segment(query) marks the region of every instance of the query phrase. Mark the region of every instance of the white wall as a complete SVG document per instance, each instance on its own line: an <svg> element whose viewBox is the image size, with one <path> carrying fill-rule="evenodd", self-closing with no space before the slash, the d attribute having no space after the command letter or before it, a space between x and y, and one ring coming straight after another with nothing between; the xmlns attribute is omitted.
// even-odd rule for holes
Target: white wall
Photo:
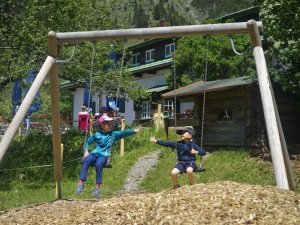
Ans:
<svg viewBox="0 0 300 225"><path fill-rule="evenodd" d="M78 127L78 114L81 110L82 104L83 106L83 101L84 89L82 88L76 88L76 91L74 92L73 101L73 125L74 127Z"/></svg>
<svg viewBox="0 0 300 225"><path fill-rule="evenodd" d="M146 87L150 88L152 87L165 85L167 84L165 76L165 71L167 70L162 70L157 73L161 75L145 74L143 74L143 76L139 78L137 78L137 82L138 82L145 85ZM78 127L78 114L81 110L81 108L83 104L84 88L76 88L73 99L73 125L74 127ZM135 118L135 112L133 108L134 106L134 102L130 100L131 101L125 102L125 113L123 114L125 121L126 125L132 125L133 122ZM94 114L99 111L102 106L106 106L106 96L102 93L99 97L98 93L97 95L93 96L93 100L96 104L96 112L92 112Z"/></svg>

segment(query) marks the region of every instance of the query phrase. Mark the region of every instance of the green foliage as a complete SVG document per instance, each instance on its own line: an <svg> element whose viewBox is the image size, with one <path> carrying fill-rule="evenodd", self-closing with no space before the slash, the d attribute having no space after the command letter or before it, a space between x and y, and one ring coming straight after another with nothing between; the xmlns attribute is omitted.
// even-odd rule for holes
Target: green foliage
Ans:
<svg viewBox="0 0 300 225"><path fill-rule="evenodd" d="M61 2L56 0L46 1L41 1L31 0L25 2L19 3L19 1L9 1L1 3L1 12L0 19L1 23L0 30L0 47L7 47L4 51L0 50L0 88L1 96L3 96L7 86L11 82L19 78L25 77L28 69L39 70L47 55L48 41L47 33L52 30L56 32L103 30L110 29L114 26L111 21L111 2L84 1L76 2L69 0ZM95 91L102 89L106 93L114 95L119 91L121 96L129 97L134 100L138 96L142 96L146 95L145 89L140 85L132 85L133 80L132 76L128 73L121 76L121 56L124 43L120 42L102 42L93 43L95 49L94 60L92 56L93 47L91 43L77 43L75 50L75 54L70 63L59 64L59 77L69 80L89 83L91 75L94 77L95 87ZM45 115L50 116L50 106L49 83L47 79L45 84L41 89L42 107L34 116ZM61 109L62 116L70 116L71 108L70 93L64 93L60 95ZM116 70L107 74L107 66L114 63L107 58L111 51L110 44L114 44L114 49L118 54L119 60L115 66ZM74 44L65 44L59 51L58 59L68 59L73 51ZM7 118L11 114L10 106L11 102L5 99L1 99L4 104L5 112L1 113ZM109 76L113 73L115 76Z"/></svg>
<svg viewBox="0 0 300 225"><path fill-rule="evenodd" d="M199 10L199 11L207 13L209 18L214 18L230 13L245 9L246 8L253 6L253 1L251 0L232 0L228 1L224 0L209 0L211 1L203 0L193 0L192 2L192 6L193 6Z"/></svg>
<svg viewBox="0 0 300 225"><path fill-rule="evenodd" d="M4 168L4 171L0 173L3 178L3 182L0 183L1 189L5 184L5 188L9 189L11 186L11 181L17 178L19 178L23 180L32 181L40 180L40 183L53 179L53 154L52 135L46 135L40 132L30 132L27 136L16 138L9 147L5 156L0 165L0 170ZM74 159L81 155L83 147L84 138L79 131L74 129L62 135L62 142L64 145L64 159L69 160ZM74 165L69 165L65 170L66 174L71 175L74 173ZM39 165L48 165L43 169L33 167L37 165L37 161ZM28 169L21 169L23 168L30 168Z"/></svg>
<svg viewBox="0 0 300 225"><path fill-rule="evenodd" d="M252 75L254 71L254 62L252 57L250 57L251 45L248 36L244 35L235 35L234 40L235 47L239 53L240 52L244 54L244 56L239 56L234 53L231 47L229 38L225 36L197 37L184 37L178 40L177 47L175 52L176 70L176 78L177 87L185 86L186 85L199 80L204 80L206 71L206 52L208 48L208 63L207 80L226 79L226 78ZM170 86L172 86L173 80L173 74L169 72L167 75L167 79Z"/></svg>
<svg viewBox="0 0 300 225"><path fill-rule="evenodd" d="M48 136L37 133L25 138L19 142L15 141L0 164L0 174L1 178L0 185L0 210L6 210L13 208L27 205L55 200L55 186L53 165L49 167L22 168L26 166L32 167L49 164L53 164L53 159L51 136ZM147 177L141 185L144 190L151 192L156 192L171 189L172 185L170 177L170 172L176 161L176 153L169 148L165 148L149 142L149 138L154 135L160 139L166 140L168 138L162 129L157 132L153 129L144 128L142 133L137 134L125 139L125 153L123 157L120 157L119 150L119 143L115 143L112 156L113 169L104 169L103 178L103 184L101 190L101 198L105 198L113 195L123 188L124 181L130 169L140 157L152 151L161 150L160 161L154 170L150 171ZM208 183L225 180L251 184L268 185L275 185L274 176L271 163L262 161L256 158L250 158L248 153L242 149L222 149L212 153L209 157L204 159L205 173L196 173L196 183ZM77 196L75 192L81 165L80 160L82 153L84 138L78 130L71 130L62 136L62 141L64 145L62 195L64 199L91 199L95 181L95 170L90 167L88 178L86 182L83 194ZM180 185L188 185L187 175L182 175L179 179ZM169 134L169 140L177 140L178 136L171 132ZM13 169L11 170L3 171L3 169Z"/></svg>
<svg viewBox="0 0 300 225"><path fill-rule="evenodd" d="M66 31L93 30L99 28L100 25L107 27L107 20L104 19L105 11L105 5L93 5L88 1L75 2L70 0L61 2L55 0L47 1L42 1L30 0L17 5L18 7L17 15L8 20L4 20L2 25L5 39L1 39L0 46L4 45L11 47L10 51L7 51L5 57L0 57L6 64L0 63L5 66L5 67L1 83L6 81L8 77L13 78L26 75L26 72L29 68L37 70L41 67L41 63L45 60L47 53L47 33L51 30L62 32ZM19 1L9 1L4 3L4 7L9 7Z"/></svg>
<svg viewBox="0 0 300 225"><path fill-rule="evenodd" d="M268 162L264 162L255 158L250 158L248 153L242 150L234 149L222 149L212 153L208 158L205 158L204 163L205 172L195 174L196 183L210 183L218 181L233 181L243 183L265 185L275 185L274 175L272 171L272 165ZM155 192L161 191L165 189L171 189L172 185L170 177L170 173L176 162L176 153L170 150L171 149L162 148L161 158L155 170L149 172L147 178L143 181L141 185L146 191ZM186 174L182 174L179 178L180 185L188 185L188 180Z"/></svg>
<svg viewBox="0 0 300 225"><path fill-rule="evenodd" d="M300 50L300 17L299 19L300 11L300 5L298 0L274 1L276 0L266 0L261 3L261 11L260 15L264 25L264 37L266 40L268 48L267 54L272 62L275 63L275 70L271 70L274 80L279 82L284 88L294 91L299 91L300 73L300 58L299 54Z"/></svg>

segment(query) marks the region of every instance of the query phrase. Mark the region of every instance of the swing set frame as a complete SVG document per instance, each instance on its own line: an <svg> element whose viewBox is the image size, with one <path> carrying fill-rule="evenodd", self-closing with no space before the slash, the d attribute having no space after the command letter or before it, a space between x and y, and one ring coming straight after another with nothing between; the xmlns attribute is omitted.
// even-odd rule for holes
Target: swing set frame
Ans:
<svg viewBox="0 0 300 225"><path fill-rule="evenodd" d="M295 190L295 182L289 159L287 148L277 108L262 46L260 34L262 30L262 22L253 20L250 20L246 22L214 24L177 26L146 28L95 31L77 32L58 32L50 31L48 34L48 50L49 54L22 103L0 143L0 161L1 161L24 118L38 91L49 72L50 78L50 84L52 124L54 165L55 167L56 193L57 199L62 199L61 191L62 171L62 152L60 126L59 87L58 67L56 59L58 55L58 46L62 46L65 43L87 41L116 40L142 39L149 38L171 38L187 36L228 35L247 33L249 34L253 47L253 55L255 60L258 79L267 131L272 159L275 175L276 184L277 188Z"/></svg>

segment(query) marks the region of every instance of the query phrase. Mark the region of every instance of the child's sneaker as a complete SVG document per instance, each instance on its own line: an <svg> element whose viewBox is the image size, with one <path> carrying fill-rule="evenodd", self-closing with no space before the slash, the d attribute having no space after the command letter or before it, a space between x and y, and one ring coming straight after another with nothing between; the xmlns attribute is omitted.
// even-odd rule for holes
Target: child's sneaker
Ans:
<svg viewBox="0 0 300 225"><path fill-rule="evenodd" d="M178 183L177 185L175 185L174 184L173 189L177 189L181 187Z"/></svg>
<svg viewBox="0 0 300 225"><path fill-rule="evenodd" d="M83 191L83 184L79 183L81 184L78 184L76 192L76 194L81 194Z"/></svg>
<svg viewBox="0 0 300 225"><path fill-rule="evenodd" d="M93 192L94 197L98 198L100 195L100 189L99 188L95 188Z"/></svg>

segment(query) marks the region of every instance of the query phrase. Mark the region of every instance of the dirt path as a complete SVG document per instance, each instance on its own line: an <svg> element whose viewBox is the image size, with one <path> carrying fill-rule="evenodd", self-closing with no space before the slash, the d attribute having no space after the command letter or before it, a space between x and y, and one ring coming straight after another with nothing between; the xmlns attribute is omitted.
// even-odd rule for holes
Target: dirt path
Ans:
<svg viewBox="0 0 300 225"><path fill-rule="evenodd" d="M142 181L150 170L154 169L157 164L159 160L160 151L156 151L145 155L145 156L140 157L133 167L132 167L127 176L125 180L125 184L123 190L120 191L116 194L120 194L120 195L128 193L133 193L144 192L139 187Z"/></svg>

